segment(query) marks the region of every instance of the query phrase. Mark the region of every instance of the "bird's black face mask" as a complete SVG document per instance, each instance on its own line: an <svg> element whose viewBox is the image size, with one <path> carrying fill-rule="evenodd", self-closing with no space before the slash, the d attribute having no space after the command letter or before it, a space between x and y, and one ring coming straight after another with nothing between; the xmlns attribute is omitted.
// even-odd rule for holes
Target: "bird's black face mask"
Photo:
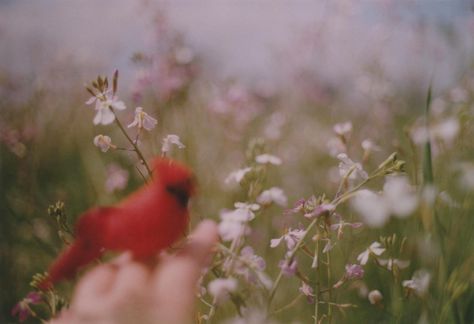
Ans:
<svg viewBox="0 0 474 324"><path fill-rule="evenodd" d="M167 192L168 192L176 198L181 207L187 207L187 206L190 196L189 190L187 190L187 186L181 185L177 184L179 185L168 185L166 188Z"/></svg>

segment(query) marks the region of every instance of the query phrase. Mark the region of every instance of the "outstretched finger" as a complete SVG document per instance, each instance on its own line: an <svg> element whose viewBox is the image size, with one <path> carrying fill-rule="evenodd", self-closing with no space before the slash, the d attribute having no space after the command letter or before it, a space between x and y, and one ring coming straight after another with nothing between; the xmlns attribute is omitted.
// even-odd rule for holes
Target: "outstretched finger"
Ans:
<svg viewBox="0 0 474 324"><path fill-rule="evenodd" d="M184 249L177 255L173 257L167 258L161 263L156 271L153 281L153 300L156 306L156 313L162 323L187 323L191 321L194 308L196 284L200 276L202 269L207 263L214 247L218 240L217 227L215 223L211 221L202 221L190 237Z"/></svg>

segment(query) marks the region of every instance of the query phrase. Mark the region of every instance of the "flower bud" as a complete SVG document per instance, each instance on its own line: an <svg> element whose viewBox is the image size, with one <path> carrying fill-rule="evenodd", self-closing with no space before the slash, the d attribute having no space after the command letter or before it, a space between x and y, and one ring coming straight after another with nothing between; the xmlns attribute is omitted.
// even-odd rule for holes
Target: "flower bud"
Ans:
<svg viewBox="0 0 474 324"><path fill-rule="evenodd" d="M379 290L373 290L369 292L368 297L369 302L374 305L377 304L381 303L382 299L383 301L383 296Z"/></svg>

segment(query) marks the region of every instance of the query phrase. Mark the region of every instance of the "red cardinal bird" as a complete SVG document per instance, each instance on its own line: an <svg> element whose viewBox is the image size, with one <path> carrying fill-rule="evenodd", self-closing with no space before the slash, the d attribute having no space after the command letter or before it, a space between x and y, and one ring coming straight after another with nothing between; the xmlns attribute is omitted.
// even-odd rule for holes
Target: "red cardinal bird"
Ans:
<svg viewBox="0 0 474 324"><path fill-rule="evenodd" d="M168 247L185 234L189 221L187 204L189 199L194 193L195 189L192 172L186 167L175 161L164 158L159 158L154 161L153 181L146 185L113 207L99 207L91 209L80 216L75 228L75 240L55 261L50 268L48 278L40 285L44 288L49 287L53 284L64 279L71 279L76 273L79 268L98 258L107 250L116 251L131 251L135 258L142 259L156 255L159 251Z"/></svg>

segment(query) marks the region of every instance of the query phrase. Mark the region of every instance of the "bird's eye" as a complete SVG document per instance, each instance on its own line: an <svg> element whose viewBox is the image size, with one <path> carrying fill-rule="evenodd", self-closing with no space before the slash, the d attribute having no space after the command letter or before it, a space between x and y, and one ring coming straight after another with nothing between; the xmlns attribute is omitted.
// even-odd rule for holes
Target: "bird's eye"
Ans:
<svg viewBox="0 0 474 324"><path fill-rule="evenodd" d="M168 185L166 188L167 191L176 198L178 202L182 207L186 207L189 200L189 195L188 190L185 189L185 187L177 185Z"/></svg>

